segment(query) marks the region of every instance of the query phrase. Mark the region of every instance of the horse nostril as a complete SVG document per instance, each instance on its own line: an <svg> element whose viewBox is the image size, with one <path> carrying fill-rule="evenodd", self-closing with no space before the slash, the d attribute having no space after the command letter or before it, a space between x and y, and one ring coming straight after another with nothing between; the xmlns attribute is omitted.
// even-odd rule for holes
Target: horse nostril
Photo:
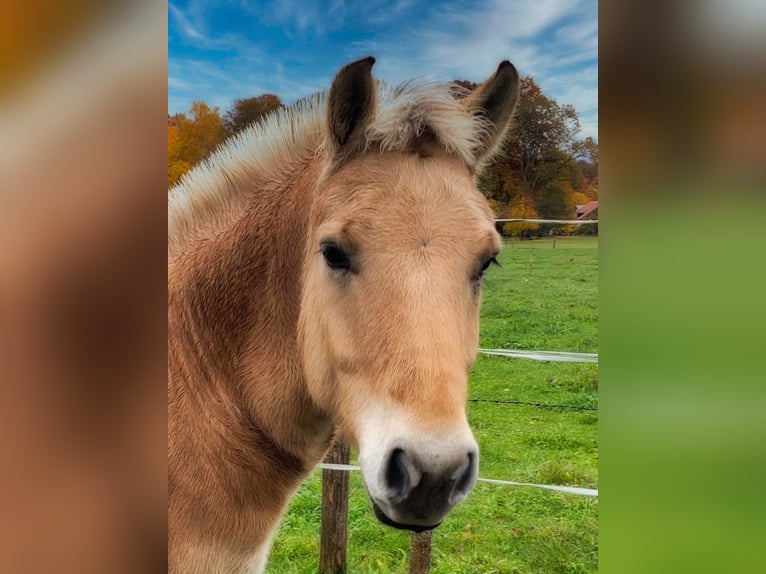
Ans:
<svg viewBox="0 0 766 574"><path fill-rule="evenodd" d="M469 452L467 455L467 464L465 464L465 469L459 478L455 488L455 493L466 493L472 485L473 479L475 475L476 457L475 452Z"/></svg>
<svg viewBox="0 0 766 574"><path fill-rule="evenodd" d="M385 483L388 489L390 489L395 498L405 498L411 489L410 470L408 467L410 463L409 458L403 449L399 448L395 448L392 452L385 470Z"/></svg>

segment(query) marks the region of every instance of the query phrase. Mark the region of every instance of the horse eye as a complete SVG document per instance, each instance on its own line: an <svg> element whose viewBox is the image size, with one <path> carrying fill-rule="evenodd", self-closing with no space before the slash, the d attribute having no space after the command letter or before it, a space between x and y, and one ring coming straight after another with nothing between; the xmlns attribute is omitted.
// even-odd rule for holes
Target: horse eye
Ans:
<svg viewBox="0 0 766 574"><path fill-rule="evenodd" d="M331 269L342 271L348 271L350 268L350 261L346 253L341 248L336 245L330 244L325 244L321 250L326 263Z"/></svg>
<svg viewBox="0 0 766 574"><path fill-rule="evenodd" d="M495 264L499 266L500 265L496 258L496 254L490 257L483 262L481 268L480 267L479 277L481 277L491 264Z"/></svg>

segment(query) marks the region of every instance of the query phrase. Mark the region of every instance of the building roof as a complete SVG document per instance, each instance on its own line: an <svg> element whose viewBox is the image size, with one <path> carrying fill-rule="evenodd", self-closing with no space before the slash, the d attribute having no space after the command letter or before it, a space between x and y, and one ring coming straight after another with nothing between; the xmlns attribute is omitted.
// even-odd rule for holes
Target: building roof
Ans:
<svg viewBox="0 0 766 574"><path fill-rule="evenodd" d="M589 219L594 217L592 216L597 216L598 204L599 204L598 200L591 200L585 204L577 207L576 214L577 219Z"/></svg>

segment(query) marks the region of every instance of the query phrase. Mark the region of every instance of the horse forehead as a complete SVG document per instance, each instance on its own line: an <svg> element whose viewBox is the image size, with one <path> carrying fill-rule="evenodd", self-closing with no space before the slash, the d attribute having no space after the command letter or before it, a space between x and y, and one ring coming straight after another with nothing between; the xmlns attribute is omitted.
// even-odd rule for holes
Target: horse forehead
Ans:
<svg viewBox="0 0 766 574"><path fill-rule="evenodd" d="M477 201L464 198L427 198L414 194L409 197L395 196L384 196L371 205L348 211L339 220L341 232L352 244L367 244L371 240L388 250L400 246L407 248L462 244L470 247L475 243L492 243L495 232L491 214L487 213Z"/></svg>
<svg viewBox="0 0 766 574"><path fill-rule="evenodd" d="M339 193L343 194L357 190L363 190L362 197L373 198L379 194L408 196L422 189L445 192L457 187L474 187L473 180L466 166L449 155L442 155L429 158L420 158L415 154L393 153L380 154L370 153L345 167L335 177Z"/></svg>
<svg viewBox="0 0 766 574"><path fill-rule="evenodd" d="M478 191L473 179L462 164L448 160L419 161L416 157L396 158L387 164L382 157L359 163L353 173L343 178L336 201L339 208L335 215L345 220L349 231L398 229L406 235L419 234L458 219L461 223L460 228L470 232L472 227L486 227L492 216L486 202ZM343 194L349 194L345 201Z"/></svg>
<svg viewBox="0 0 766 574"><path fill-rule="evenodd" d="M394 199L398 196L406 200L413 200L426 203L448 199L458 203L472 200L472 194L476 192L475 184L465 165L450 156L443 155L425 159L421 158L414 154L401 157L389 170L383 171L382 177L384 181L380 191Z"/></svg>

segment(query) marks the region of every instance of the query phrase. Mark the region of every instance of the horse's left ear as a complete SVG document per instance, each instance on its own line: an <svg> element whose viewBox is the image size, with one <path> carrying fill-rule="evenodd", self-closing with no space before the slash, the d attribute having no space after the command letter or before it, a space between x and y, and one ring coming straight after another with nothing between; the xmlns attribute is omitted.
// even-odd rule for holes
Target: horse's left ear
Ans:
<svg viewBox="0 0 766 574"><path fill-rule="evenodd" d="M513 65L508 60L501 62L495 74L478 87L471 95L464 100L464 105L469 112L479 115L487 120L486 132L480 139L480 144L475 150L475 159L473 167L476 172L480 171L485 161L495 153L502 144L507 133L519 96L519 74Z"/></svg>
<svg viewBox="0 0 766 574"><path fill-rule="evenodd" d="M328 132L327 137L332 165L337 166L363 152L366 146L366 129L375 114L375 103L376 87L371 71L375 58L369 57L351 63L343 67L337 74L333 82L329 93L326 124Z"/></svg>

